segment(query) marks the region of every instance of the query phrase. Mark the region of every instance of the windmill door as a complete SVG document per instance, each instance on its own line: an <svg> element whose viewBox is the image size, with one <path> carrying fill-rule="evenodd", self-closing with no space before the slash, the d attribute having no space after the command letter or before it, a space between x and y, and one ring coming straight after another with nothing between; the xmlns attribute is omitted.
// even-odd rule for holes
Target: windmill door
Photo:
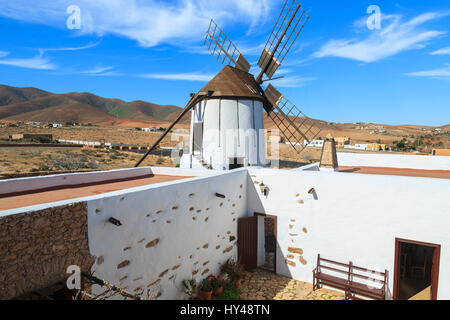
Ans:
<svg viewBox="0 0 450 320"><path fill-rule="evenodd" d="M194 122L193 125L193 149L194 153L198 153L202 151L203 145L203 122Z"/></svg>
<svg viewBox="0 0 450 320"><path fill-rule="evenodd" d="M238 221L238 257L239 261L247 271L253 269L257 267L257 216L251 216L253 217L241 218Z"/></svg>

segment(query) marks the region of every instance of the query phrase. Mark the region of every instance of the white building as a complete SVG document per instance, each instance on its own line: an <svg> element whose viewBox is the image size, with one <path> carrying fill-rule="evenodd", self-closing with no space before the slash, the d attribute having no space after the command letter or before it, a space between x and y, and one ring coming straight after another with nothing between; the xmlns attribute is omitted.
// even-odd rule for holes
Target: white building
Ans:
<svg viewBox="0 0 450 320"><path fill-rule="evenodd" d="M423 267L426 263L423 281L429 297L435 299L450 299L450 241L448 207L448 196L450 192L450 157L361 154L338 153L341 172L321 172L316 164L294 170L247 167L231 171L164 168L141 168L4 180L0 180L0 263L0 273L7 277L0 284L0 298L11 298L50 286L67 276L66 269L69 265L80 265L84 271L91 271L98 277L145 298L160 299L186 299L180 282L193 278L199 282L210 274L217 274L226 259L241 256L252 268L265 264L264 214L276 221L274 273L311 283L318 254L325 258L379 271L387 270L386 299L401 298L407 284L402 270L404 254L409 254L411 266ZM104 289L94 284L91 294L98 294ZM26 259L26 251L33 247L33 259ZM264 193L259 189L263 181L268 191ZM36 233L44 235L52 230L51 236L35 237ZM413 295L424 289L413 286ZM422 270L416 271L420 279ZM414 174L419 177L401 176Z"/></svg>
<svg viewBox="0 0 450 320"><path fill-rule="evenodd" d="M188 154L182 155L180 168L201 168L202 162L217 170L226 170L237 167L258 166L266 166L265 152L266 144L263 116L263 105L264 101L258 90L258 86L252 76L238 69L230 67L226 67L199 92L212 92L212 96L206 97L193 108L191 115L190 149Z"/></svg>
<svg viewBox="0 0 450 320"><path fill-rule="evenodd" d="M308 141L306 140L304 140L304 145L310 147L323 147L324 143L324 140L311 140L308 144Z"/></svg>

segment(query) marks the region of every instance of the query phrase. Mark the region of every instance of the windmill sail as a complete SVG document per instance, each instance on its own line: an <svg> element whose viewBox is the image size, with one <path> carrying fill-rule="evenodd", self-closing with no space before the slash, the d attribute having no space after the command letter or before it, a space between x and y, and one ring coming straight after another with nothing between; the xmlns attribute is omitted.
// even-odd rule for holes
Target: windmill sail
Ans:
<svg viewBox="0 0 450 320"><path fill-rule="evenodd" d="M307 144L316 137L321 131L314 123L312 119L308 118L305 114L286 98L273 86L270 83L265 91L266 98L272 106L272 111L267 114L273 121L288 144L290 144L299 154L305 148ZM302 142L304 141L308 142L305 144Z"/></svg>
<svg viewBox="0 0 450 320"><path fill-rule="evenodd" d="M248 73L251 67L250 63L248 62L233 43L229 39L215 22L212 18L206 36L204 43L210 53L214 56L225 66L229 65L234 66L239 69Z"/></svg>
<svg viewBox="0 0 450 320"><path fill-rule="evenodd" d="M256 80L261 83L263 74L265 74L270 80L281 64L305 25L309 17L296 0L286 0L280 15L271 33L260 58L257 65L261 68L261 73Z"/></svg>

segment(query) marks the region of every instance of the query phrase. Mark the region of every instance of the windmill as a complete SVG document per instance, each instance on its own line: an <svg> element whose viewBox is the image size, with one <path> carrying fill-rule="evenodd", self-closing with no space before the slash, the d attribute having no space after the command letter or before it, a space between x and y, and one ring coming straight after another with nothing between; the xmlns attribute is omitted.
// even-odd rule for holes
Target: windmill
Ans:
<svg viewBox="0 0 450 320"><path fill-rule="evenodd" d="M266 43L258 63L261 70L258 76L250 74L251 65L215 22L211 20L204 43L209 51L224 67L207 85L196 94L191 94L191 98L184 109L176 119L138 162L135 167L139 166L181 119L191 110L190 150L188 155L183 155L180 166L192 168L201 165L216 169L231 169L237 167L250 165L265 166L266 162L265 155L266 142L264 133L264 111L274 123L285 140L298 154L319 134L320 130L311 119L305 116L301 110L269 83L264 91L261 86L266 82L277 79L273 77L279 68L310 17L296 0L286 0L275 25Z"/></svg>

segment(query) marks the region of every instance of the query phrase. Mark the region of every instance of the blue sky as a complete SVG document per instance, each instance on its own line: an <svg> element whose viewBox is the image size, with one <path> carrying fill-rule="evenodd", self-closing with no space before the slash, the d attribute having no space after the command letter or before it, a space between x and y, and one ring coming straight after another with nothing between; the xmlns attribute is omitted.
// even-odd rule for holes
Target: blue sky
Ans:
<svg viewBox="0 0 450 320"><path fill-rule="evenodd" d="M51 0L0 0L0 83L15 86L31 86L57 93L78 91L89 92L105 97L122 99L126 101L143 100L160 104L185 105L191 92L196 92L223 67L203 48L203 40L211 18L215 19L228 36L244 54L257 72L256 62L285 0L175 0L171 1L139 0ZM331 1L304 0L300 2L311 17L279 71L286 78L272 82L276 87L310 117L337 122L352 122L363 121L391 124L417 124L439 126L450 123L450 3L446 0L421 1L415 0L399 1L361 0ZM382 13L381 30L369 30L366 23L369 16L366 9L371 5L378 5ZM71 4L80 7L80 29L69 29L66 22L70 15L66 10Z"/></svg>

